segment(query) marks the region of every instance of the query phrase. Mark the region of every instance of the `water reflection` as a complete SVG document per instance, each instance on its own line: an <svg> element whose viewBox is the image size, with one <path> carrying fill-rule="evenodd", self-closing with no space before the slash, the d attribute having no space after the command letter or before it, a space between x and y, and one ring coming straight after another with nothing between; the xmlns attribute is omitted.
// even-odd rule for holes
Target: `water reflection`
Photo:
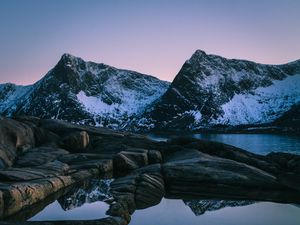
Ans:
<svg viewBox="0 0 300 225"><path fill-rule="evenodd" d="M109 191L111 182L114 180L112 179L92 179L85 182L80 186L76 186L71 189L65 194L59 197L58 199L47 206L41 211L31 218L30 217L29 221L37 221L72 220L77 220L86 219L84 220L98 219L106 217L106 212L109 208L109 204L105 203L108 201L109 202L112 197Z"/></svg>
<svg viewBox="0 0 300 225"><path fill-rule="evenodd" d="M244 206L228 207L222 208L218 210L206 212L207 213L196 216L182 200L177 200L163 199L159 205L143 210L137 210L133 215L130 225L183 225L181 224L190 225L200 224L203 225L278 225L286 224L291 225L300 225L300 209L290 204L282 204L266 202L262 202Z"/></svg>
<svg viewBox="0 0 300 225"><path fill-rule="evenodd" d="M254 201L242 200L238 201L226 200L194 200L188 201L184 200L184 202L193 212L196 216L198 216L203 214L206 212L211 211L215 211L224 208L228 207L232 207L245 206L250 205L255 203Z"/></svg>
<svg viewBox="0 0 300 225"><path fill-rule="evenodd" d="M92 203L86 203L81 205L80 207L71 209L72 210L65 210L63 209L58 201L55 201L49 205L36 215L29 219L29 221L48 221L69 220L91 220L98 219L106 217L106 215L105 214L109 207L109 205L104 202L99 201Z"/></svg>
<svg viewBox="0 0 300 225"><path fill-rule="evenodd" d="M184 224L219 225L241 225L281 225L283 224L296 225L300 224L300 210L299 205L274 203L270 202L257 202L245 200L220 200L208 199L192 200L170 199L163 198L161 202L157 205L143 210L136 210L132 216L131 225L180 225ZM109 208L109 204L111 199L110 188L111 179L105 180L93 179L82 186L73 188L67 193L61 196L57 200L50 204L28 221L74 220L90 220L103 218L107 217L106 212Z"/></svg>
<svg viewBox="0 0 300 225"><path fill-rule="evenodd" d="M92 203L102 201L100 202L106 201L112 198L111 193L110 195L109 189L110 183L114 180L110 179L104 180L100 180L92 179L88 184L82 187L76 188L65 195L59 198L58 201L61 206L63 210L67 211L81 206L86 203Z"/></svg>

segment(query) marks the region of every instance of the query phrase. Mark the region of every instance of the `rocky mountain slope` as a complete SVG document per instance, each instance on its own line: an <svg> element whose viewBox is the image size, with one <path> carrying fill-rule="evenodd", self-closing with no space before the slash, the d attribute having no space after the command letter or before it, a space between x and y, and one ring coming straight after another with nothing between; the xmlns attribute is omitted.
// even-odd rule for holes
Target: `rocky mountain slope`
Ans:
<svg viewBox="0 0 300 225"><path fill-rule="evenodd" d="M197 129L205 127L230 126L250 125L271 124L275 121L281 121L280 118L291 110L297 108L300 103L300 60L286 64L280 65L265 65L243 60L229 59L214 55L208 55L202 51L198 50L185 63L164 95L155 104L149 108L142 118L136 121L135 125L138 129L143 126L145 130L154 128L159 129Z"/></svg>
<svg viewBox="0 0 300 225"><path fill-rule="evenodd" d="M68 54L64 54L61 59L55 67L47 73L45 77L33 85L29 86L19 86L12 84L5 84L0 86L0 113L7 116L16 115L30 115L45 118L52 118L65 120L78 123L90 124L119 129L130 119L137 116L143 112L145 108L162 95L168 87L169 83L148 75L146 75L132 71L119 69L103 64L98 64L91 62L85 62L80 58L72 56Z"/></svg>

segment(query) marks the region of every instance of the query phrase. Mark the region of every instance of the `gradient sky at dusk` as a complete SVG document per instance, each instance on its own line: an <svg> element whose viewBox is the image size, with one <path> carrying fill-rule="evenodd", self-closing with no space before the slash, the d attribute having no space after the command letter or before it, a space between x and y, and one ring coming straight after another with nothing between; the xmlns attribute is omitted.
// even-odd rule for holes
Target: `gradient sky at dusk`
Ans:
<svg viewBox="0 0 300 225"><path fill-rule="evenodd" d="M300 59L300 0L253 0L249 1L235 0L106 0L0 0L0 83L11 82L22 84L30 84L36 81L46 74L56 63L63 53L67 52L87 60L105 63L120 68L129 69L156 76L162 79L172 81L186 59L190 57L196 49L201 49L211 54L216 54L231 58L241 58L269 64L278 64Z"/></svg>

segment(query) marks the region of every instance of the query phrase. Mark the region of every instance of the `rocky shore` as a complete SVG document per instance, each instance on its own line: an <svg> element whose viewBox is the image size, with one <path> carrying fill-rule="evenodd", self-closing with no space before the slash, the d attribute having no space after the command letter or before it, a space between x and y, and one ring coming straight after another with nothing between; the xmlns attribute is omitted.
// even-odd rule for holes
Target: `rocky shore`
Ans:
<svg viewBox="0 0 300 225"><path fill-rule="evenodd" d="M130 223L131 216L136 209L143 209L158 204L163 197L170 198L180 198L185 200L202 199L258 200L291 203L300 203L300 156L284 153L271 153L265 156L257 155L235 147L219 143L187 138L178 138L165 142L157 142L149 139L142 135L115 131L94 127L77 125L57 120L46 120L33 117L20 117L12 119L0 117L0 212L1 224L93 224L126 224ZM43 208L35 206L41 202L49 203L60 196L69 188L94 177L113 177L110 187L111 198L107 199L109 206L107 218L91 221L27 222L32 213L36 213Z"/></svg>

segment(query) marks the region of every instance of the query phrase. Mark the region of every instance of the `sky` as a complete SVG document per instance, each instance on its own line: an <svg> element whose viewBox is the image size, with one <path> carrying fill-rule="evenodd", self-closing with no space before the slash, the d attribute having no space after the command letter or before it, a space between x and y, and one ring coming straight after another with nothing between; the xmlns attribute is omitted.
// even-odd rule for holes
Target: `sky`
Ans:
<svg viewBox="0 0 300 225"><path fill-rule="evenodd" d="M32 84L44 76L59 60L63 53L69 53L85 60L108 64L120 68L133 70L158 77L163 80L172 81L185 61L199 48L207 53L219 55L229 58L245 59L268 64L280 64L295 60L300 58L300 1L296 0L159 0L0 0L0 83L12 82L19 84Z"/></svg>

